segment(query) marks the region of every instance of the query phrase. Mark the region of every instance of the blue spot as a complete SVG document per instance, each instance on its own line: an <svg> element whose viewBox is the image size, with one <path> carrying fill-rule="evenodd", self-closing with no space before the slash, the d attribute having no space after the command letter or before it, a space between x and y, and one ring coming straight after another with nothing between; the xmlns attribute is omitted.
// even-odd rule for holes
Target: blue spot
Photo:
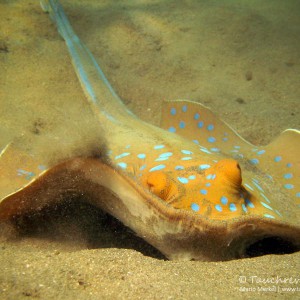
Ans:
<svg viewBox="0 0 300 300"><path fill-rule="evenodd" d="M300 192L298 192L297 194L296 192L296 197L300 198Z"/></svg>
<svg viewBox="0 0 300 300"><path fill-rule="evenodd" d="M38 168L39 169L43 171L46 170L46 166L42 165L39 165Z"/></svg>
<svg viewBox="0 0 300 300"><path fill-rule="evenodd" d="M259 163L259 160L255 158L253 159L251 159L250 162L251 164L256 165Z"/></svg>
<svg viewBox="0 0 300 300"><path fill-rule="evenodd" d="M208 142L213 143L217 140L213 137L209 137L207 140Z"/></svg>
<svg viewBox="0 0 300 300"><path fill-rule="evenodd" d="M262 192L264 192L263 188L258 184L258 181L253 179L254 180L252 180L254 185Z"/></svg>
<svg viewBox="0 0 300 300"><path fill-rule="evenodd" d="M139 154L136 156L140 159L144 159L146 156L146 154L142 153L140 154Z"/></svg>
<svg viewBox="0 0 300 300"><path fill-rule="evenodd" d="M175 167L175 170L184 170L184 166L181 166L179 165Z"/></svg>
<svg viewBox="0 0 300 300"><path fill-rule="evenodd" d="M201 189L200 192L202 195L207 195L207 190L203 189Z"/></svg>
<svg viewBox="0 0 300 300"><path fill-rule="evenodd" d="M249 208L254 208L255 207L253 203L248 199L247 198L245 199L246 205L247 206L251 207Z"/></svg>
<svg viewBox="0 0 300 300"><path fill-rule="evenodd" d="M196 178L196 176L195 175L191 175L187 178L191 180L197 179Z"/></svg>
<svg viewBox="0 0 300 300"><path fill-rule="evenodd" d="M228 201L227 197L223 196L221 198L221 202L223 205L227 205Z"/></svg>
<svg viewBox="0 0 300 300"><path fill-rule="evenodd" d="M216 177L216 174L213 174L211 178L213 181Z"/></svg>
<svg viewBox="0 0 300 300"><path fill-rule="evenodd" d="M190 155L194 153L193 152L188 150L182 150L180 151L184 154Z"/></svg>
<svg viewBox="0 0 300 300"><path fill-rule="evenodd" d="M230 203L229 206L230 211L234 212L235 211L237 210L236 205L234 203Z"/></svg>
<svg viewBox="0 0 300 300"><path fill-rule="evenodd" d="M176 131L175 127L169 127L168 131L173 133L177 132Z"/></svg>
<svg viewBox="0 0 300 300"><path fill-rule="evenodd" d="M245 183L244 185L250 189L250 190L254 191L254 190L249 184Z"/></svg>
<svg viewBox="0 0 300 300"><path fill-rule="evenodd" d="M290 173L286 173L285 175L284 173L284 178L287 179L291 179L293 176L294 175Z"/></svg>
<svg viewBox="0 0 300 300"><path fill-rule="evenodd" d="M220 149L218 148L211 148L210 150L213 152L220 152Z"/></svg>
<svg viewBox="0 0 300 300"><path fill-rule="evenodd" d="M243 202L242 207L243 210L246 214L247 210L247 209L244 203Z"/></svg>
<svg viewBox="0 0 300 300"><path fill-rule="evenodd" d="M181 129L185 128L185 122L184 121L180 121L179 126Z"/></svg>
<svg viewBox="0 0 300 300"><path fill-rule="evenodd" d="M181 177L177 177L177 178L181 183L186 184L187 184L189 180L187 178Z"/></svg>
<svg viewBox="0 0 300 300"><path fill-rule="evenodd" d="M260 202L264 207L268 209L273 210L272 207L267 204L263 202Z"/></svg>
<svg viewBox="0 0 300 300"><path fill-rule="evenodd" d="M214 125L213 124L209 124L207 127L208 132L209 131L212 131L214 129Z"/></svg>
<svg viewBox="0 0 300 300"><path fill-rule="evenodd" d="M159 157L169 157L173 155L173 153L171 152L166 152L161 154L160 153Z"/></svg>
<svg viewBox="0 0 300 300"><path fill-rule="evenodd" d="M286 166L287 167L289 168L293 166L292 165L291 163L287 163Z"/></svg>
<svg viewBox="0 0 300 300"><path fill-rule="evenodd" d="M29 171L26 177L27 180L30 180L35 174L36 173L30 172Z"/></svg>
<svg viewBox="0 0 300 300"><path fill-rule="evenodd" d="M205 153L210 154L212 153L208 150L204 148L202 148L199 150Z"/></svg>
<svg viewBox="0 0 300 300"><path fill-rule="evenodd" d="M182 107L182 111L185 112L187 111L187 105L183 105Z"/></svg>
<svg viewBox="0 0 300 300"><path fill-rule="evenodd" d="M116 122L116 119L110 115L108 113L104 112L104 115L110 120L114 122Z"/></svg>
<svg viewBox="0 0 300 300"><path fill-rule="evenodd" d="M208 182L204 185L208 187L212 185L210 184L212 183Z"/></svg>
<svg viewBox="0 0 300 300"><path fill-rule="evenodd" d="M156 161L164 161L169 159L169 157L160 157L156 159L154 160Z"/></svg>
<svg viewBox="0 0 300 300"><path fill-rule="evenodd" d="M210 174L206 176L206 179L211 180L212 178L212 174Z"/></svg>
<svg viewBox="0 0 300 300"><path fill-rule="evenodd" d="M175 108L171 108L170 113L172 114L170 115L175 115L176 113L176 109Z"/></svg>
<svg viewBox="0 0 300 300"><path fill-rule="evenodd" d="M267 151L263 150L261 150L257 152L257 155L261 155L265 153Z"/></svg>
<svg viewBox="0 0 300 300"><path fill-rule="evenodd" d="M158 145L154 146L154 148L155 150L162 149L166 146L163 145Z"/></svg>
<svg viewBox="0 0 300 300"><path fill-rule="evenodd" d="M157 166L156 166L150 169L149 172L161 170L165 168L165 165L159 165Z"/></svg>
<svg viewBox="0 0 300 300"><path fill-rule="evenodd" d="M210 168L211 166L208 164L201 164L199 167L200 170L205 170Z"/></svg>
<svg viewBox="0 0 300 300"><path fill-rule="evenodd" d="M275 162L278 162L282 160L282 157L280 156L276 156L274 159Z"/></svg>
<svg viewBox="0 0 300 300"><path fill-rule="evenodd" d="M271 203L271 201L262 193L260 193L263 198L269 203Z"/></svg>
<svg viewBox="0 0 300 300"><path fill-rule="evenodd" d="M283 186L287 189L293 189L294 187L294 185L292 184L286 184Z"/></svg>
<svg viewBox="0 0 300 300"><path fill-rule="evenodd" d="M203 128L204 124L203 121L201 121L197 123L197 127L199 128Z"/></svg>
<svg viewBox="0 0 300 300"><path fill-rule="evenodd" d="M229 140L227 139L229 138L225 137L221 139L225 142Z"/></svg>
<svg viewBox="0 0 300 300"><path fill-rule="evenodd" d="M187 160L191 160L193 158L191 157L184 157L180 159L186 161Z"/></svg>
<svg viewBox="0 0 300 300"><path fill-rule="evenodd" d="M194 116L194 120L198 120L200 116L199 113L195 113Z"/></svg>
<svg viewBox="0 0 300 300"><path fill-rule="evenodd" d="M269 214L264 214L264 217L270 218L274 219L275 217Z"/></svg>
<svg viewBox="0 0 300 300"><path fill-rule="evenodd" d="M194 140L192 141L196 144L199 144L199 141L198 140Z"/></svg>
<svg viewBox="0 0 300 300"><path fill-rule="evenodd" d="M115 160L125 157L131 154L127 152L126 152L124 153L123 153L115 157Z"/></svg>
<svg viewBox="0 0 300 300"><path fill-rule="evenodd" d="M200 210L200 206L198 204L194 203L191 204L191 209L196 212L198 212Z"/></svg>
<svg viewBox="0 0 300 300"><path fill-rule="evenodd" d="M146 167L146 165L142 165L140 168L141 171L145 169Z"/></svg>
<svg viewBox="0 0 300 300"><path fill-rule="evenodd" d="M119 162L121 163L116 164L123 169L126 169L127 168L127 164L123 162Z"/></svg>
<svg viewBox="0 0 300 300"><path fill-rule="evenodd" d="M240 149L241 147L237 145L235 145L234 148L236 149Z"/></svg>
<svg viewBox="0 0 300 300"><path fill-rule="evenodd" d="M33 172L29 172L25 170L19 169L17 171L19 176L20 175L27 175L31 176L35 174Z"/></svg>
<svg viewBox="0 0 300 300"><path fill-rule="evenodd" d="M222 211L222 207L218 204L216 205L215 206L216 210L220 212Z"/></svg>

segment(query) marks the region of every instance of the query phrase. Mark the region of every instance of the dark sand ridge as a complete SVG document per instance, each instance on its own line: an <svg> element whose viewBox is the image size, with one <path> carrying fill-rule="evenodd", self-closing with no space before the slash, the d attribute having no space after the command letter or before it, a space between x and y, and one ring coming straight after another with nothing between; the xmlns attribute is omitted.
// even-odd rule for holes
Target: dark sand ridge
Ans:
<svg viewBox="0 0 300 300"><path fill-rule="evenodd" d="M115 89L128 106L144 120L158 125L162 99L184 98L199 101L209 106L251 143L267 143L286 128L300 128L300 82L299 1L253 1L245 3L233 1L104 1L62 1L76 31L92 51ZM50 211L40 218L23 221L25 228L13 241L2 238L1 253L0 298L15 299L32 297L66 299L113 298L150 299L187 298L196 299L202 296L221 299L235 298L276 297L296 298L296 292L241 292L240 287L270 287L274 284L251 284L249 275L264 278L297 277L299 273L299 254L263 257L222 263L174 262L161 260L156 252L114 221L100 218L97 211L84 204L68 210L63 208L58 212ZM72 120L81 121L88 126L89 113L84 101L84 96L69 60L65 45L36 1L1 1L0 6L0 86L1 146L20 133L33 136L45 133L67 138L68 127L73 126ZM247 284L239 284L239 276L247 276ZM286 286L295 287L295 283Z"/></svg>

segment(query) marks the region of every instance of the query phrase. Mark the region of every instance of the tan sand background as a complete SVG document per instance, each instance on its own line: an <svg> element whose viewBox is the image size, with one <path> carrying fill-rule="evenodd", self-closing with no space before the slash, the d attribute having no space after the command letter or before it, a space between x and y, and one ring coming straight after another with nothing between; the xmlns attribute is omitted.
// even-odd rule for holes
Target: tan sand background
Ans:
<svg viewBox="0 0 300 300"><path fill-rule="evenodd" d="M113 1L61 1L76 31L100 63L109 80L126 104L143 120L158 125L162 100L184 98L201 102L208 106L249 141L256 144L266 144L286 128L300 128L300 2L296 0L283 1L279 0L223 1L204 0L152 1L143 0ZM300 284L275 284L251 283L250 275L262 278L291 277L299 279L299 254L271 256L220 263L178 262L165 261L157 252L116 221L79 200L59 208L46 210L39 215L19 222L19 230L3 229L0 247L0 299L177 299L251 299L259 297L289 299L299 297L299 292L258 291L259 287L300 287ZM60 141L76 128L88 126L90 114L63 42L48 18L41 9L37 0L0 0L0 148L14 138L23 135L34 138L38 135L51 135ZM239 276L246 276L246 283L239 283ZM243 292L243 286L257 290Z"/></svg>

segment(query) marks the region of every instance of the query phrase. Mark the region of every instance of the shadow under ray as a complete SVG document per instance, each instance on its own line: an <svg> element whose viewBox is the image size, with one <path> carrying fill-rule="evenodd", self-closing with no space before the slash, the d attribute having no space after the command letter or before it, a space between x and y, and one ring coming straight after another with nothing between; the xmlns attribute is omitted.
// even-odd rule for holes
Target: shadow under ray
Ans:
<svg viewBox="0 0 300 300"><path fill-rule="evenodd" d="M73 245L77 243L79 248L87 249L110 248L114 248L133 249L147 256L161 260L166 258L160 252L135 234L135 233L115 218L96 207L86 202L82 197L76 196L67 199L61 203L43 208L42 210L19 216L15 216L12 223L16 232L16 238L37 238L60 243Z"/></svg>

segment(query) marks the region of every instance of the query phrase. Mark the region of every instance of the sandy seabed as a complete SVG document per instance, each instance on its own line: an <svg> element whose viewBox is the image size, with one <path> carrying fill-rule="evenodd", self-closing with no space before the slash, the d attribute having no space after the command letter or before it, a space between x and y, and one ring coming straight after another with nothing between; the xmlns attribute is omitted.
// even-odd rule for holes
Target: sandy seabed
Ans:
<svg viewBox="0 0 300 300"><path fill-rule="evenodd" d="M100 63L110 82L129 108L143 120L158 125L162 100L183 98L201 102L207 105L251 143L265 145L286 128L300 128L300 17L300 2L296 0L283 1L279 0L228 1L224 0L157 1L141 0L115 1L76 0L62 2L75 30ZM159 253L117 222L86 204L75 205L71 203L66 206L48 210L32 219L20 220L16 230L3 227L0 248L0 299L169 299L232 299L277 298L284 299L299 298L300 289L299 276L300 264L299 253L278 256L272 255L226 262L189 262L167 261ZM23 134L32 135L47 133L63 138L74 124L82 121L86 126L89 114L82 91L70 62L65 45L47 16L42 11L37 0L1 0L0 5L0 108L1 124L0 148L14 138ZM287 277L288 283L279 283Z"/></svg>

